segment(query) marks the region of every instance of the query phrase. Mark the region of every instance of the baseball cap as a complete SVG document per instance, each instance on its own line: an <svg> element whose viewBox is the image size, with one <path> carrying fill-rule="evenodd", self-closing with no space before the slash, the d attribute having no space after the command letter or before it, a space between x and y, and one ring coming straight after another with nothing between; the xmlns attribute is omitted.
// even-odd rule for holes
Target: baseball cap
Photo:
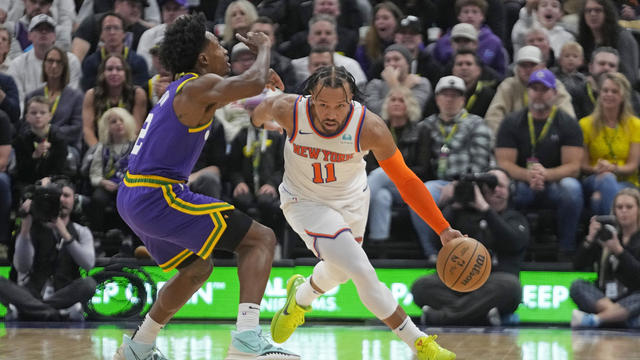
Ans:
<svg viewBox="0 0 640 360"><path fill-rule="evenodd" d="M478 33L474 26L470 24L466 23L458 23L452 28L451 33L451 39L460 38L465 38L477 42L478 38Z"/></svg>
<svg viewBox="0 0 640 360"><path fill-rule="evenodd" d="M520 48L516 55L516 63L525 62L532 62L538 64L542 62L542 55L541 51L538 47L529 45Z"/></svg>
<svg viewBox="0 0 640 360"><path fill-rule="evenodd" d="M409 15L401 20L399 25L398 32L411 32L417 34L421 33L421 26L419 18L415 16L411 15Z"/></svg>
<svg viewBox="0 0 640 360"><path fill-rule="evenodd" d="M453 89L458 90L462 93L466 92L466 87L464 81L460 78L456 76L450 75L452 76L446 76L441 78L438 82L436 86L435 93L437 94L446 89Z"/></svg>
<svg viewBox="0 0 640 360"><path fill-rule="evenodd" d="M549 88L556 89L556 79L554 75L550 70L546 69L540 69L542 70L537 70L532 73L530 77L528 82L528 86L529 86L535 83L540 83L544 85Z"/></svg>
<svg viewBox="0 0 640 360"><path fill-rule="evenodd" d="M31 20L29 24L28 30L31 31L36 27L41 24L46 23L50 25L51 27L55 29L56 24L53 18L45 14L40 14L35 16L34 16Z"/></svg>
<svg viewBox="0 0 640 360"><path fill-rule="evenodd" d="M236 44L235 44L232 49L230 59L232 61L236 59L241 53L247 52L252 53L252 52L249 47L245 44L241 42L240 42Z"/></svg>
<svg viewBox="0 0 640 360"><path fill-rule="evenodd" d="M385 56L388 52L393 51L399 52L406 60L408 64L411 64L412 60L412 56L408 49L404 46L399 44L392 44L385 48L384 52Z"/></svg>

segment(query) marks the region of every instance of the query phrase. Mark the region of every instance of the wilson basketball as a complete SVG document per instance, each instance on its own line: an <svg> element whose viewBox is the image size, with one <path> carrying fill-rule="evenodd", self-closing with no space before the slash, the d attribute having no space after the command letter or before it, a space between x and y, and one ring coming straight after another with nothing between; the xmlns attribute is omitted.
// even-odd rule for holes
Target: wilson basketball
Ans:
<svg viewBox="0 0 640 360"><path fill-rule="evenodd" d="M439 277L444 284L453 290L461 292L469 292L478 289L485 283L489 276L491 271L491 258L489 252L483 244L473 238L465 237L461 237L448 242L440 251L437 258L436 269Z"/></svg>

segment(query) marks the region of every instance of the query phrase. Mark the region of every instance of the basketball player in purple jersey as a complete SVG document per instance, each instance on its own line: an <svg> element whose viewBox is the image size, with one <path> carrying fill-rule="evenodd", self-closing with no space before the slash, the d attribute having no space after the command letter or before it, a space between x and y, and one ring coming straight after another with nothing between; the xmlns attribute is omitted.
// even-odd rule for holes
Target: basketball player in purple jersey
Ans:
<svg viewBox="0 0 640 360"><path fill-rule="evenodd" d="M155 261L166 271L177 269L177 274L162 287L155 302L143 322L131 338L125 335L122 344L113 359L140 360L167 359L156 349L155 340L160 330L206 281L212 272L213 264L210 256L214 247L237 253L240 300L237 322L237 331L233 331L227 359L299 359L299 356L269 343L262 334L259 324L259 305L264 293L271 267L276 241L273 231L253 220L229 204L213 198L191 192L185 184L208 136L215 110L232 101L257 95L266 87L283 89L282 80L269 68L271 43L264 33L250 33L245 37L236 37L258 54L253 66L239 76L224 78L230 68L227 53L212 33L206 31L204 15L182 16L167 28L160 50L161 61L176 77L146 119L130 156L128 172L118 191L117 208L122 217L144 243Z"/></svg>

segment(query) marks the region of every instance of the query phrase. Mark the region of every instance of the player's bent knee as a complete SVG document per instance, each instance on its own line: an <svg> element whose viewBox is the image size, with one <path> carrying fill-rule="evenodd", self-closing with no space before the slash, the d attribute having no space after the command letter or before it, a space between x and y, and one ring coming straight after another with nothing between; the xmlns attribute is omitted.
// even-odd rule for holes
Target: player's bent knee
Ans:
<svg viewBox="0 0 640 360"><path fill-rule="evenodd" d="M205 282L209 277L213 270L213 264L211 259L206 259L197 258L194 262L183 268L179 269L180 275L189 278L193 284L201 284Z"/></svg>
<svg viewBox="0 0 640 360"><path fill-rule="evenodd" d="M241 252L246 249L255 248L262 248L272 252L274 251L277 243L277 240L272 229L259 223L254 220L249 230L236 249L237 252Z"/></svg>

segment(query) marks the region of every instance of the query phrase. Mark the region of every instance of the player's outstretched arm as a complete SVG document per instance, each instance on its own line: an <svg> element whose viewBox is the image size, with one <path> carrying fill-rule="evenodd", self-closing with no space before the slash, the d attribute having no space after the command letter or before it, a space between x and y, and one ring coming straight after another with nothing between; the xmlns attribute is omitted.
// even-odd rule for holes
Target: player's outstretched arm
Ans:
<svg viewBox="0 0 640 360"><path fill-rule="evenodd" d="M246 38L240 36L236 36L239 40L244 42L249 48L257 54L257 58L251 67L241 74L224 78L215 74L208 74L201 77L184 88L184 91L188 91L187 97L197 102L204 104L225 104L237 100L254 96L260 94L267 85L272 88L279 87L282 91L284 88L282 82L276 73L269 68L270 62L270 53L271 45L268 37L263 33L257 33L249 32Z"/></svg>
<svg viewBox="0 0 640 360"><path fill-rule="evenodd" d="M361 148L371 150L380 165L396 186L405 202L435 231L440 235L443 244L462 235L459 231L452 229L442 214L423 182L409 169L394 142L391 134L383 120L379 116L367 111L361 141Z"/></svg>
<svg viewBox="0 0 640 360"><path fill-rule="evenodd" d="M290 135L294 125L294 106L299 95L293 94L281 94L279 95L271 96L264 99L253 111L251 119L252 124L256 127L262 127L268 130L274 130L279 131L283 129Z"/></svg>

